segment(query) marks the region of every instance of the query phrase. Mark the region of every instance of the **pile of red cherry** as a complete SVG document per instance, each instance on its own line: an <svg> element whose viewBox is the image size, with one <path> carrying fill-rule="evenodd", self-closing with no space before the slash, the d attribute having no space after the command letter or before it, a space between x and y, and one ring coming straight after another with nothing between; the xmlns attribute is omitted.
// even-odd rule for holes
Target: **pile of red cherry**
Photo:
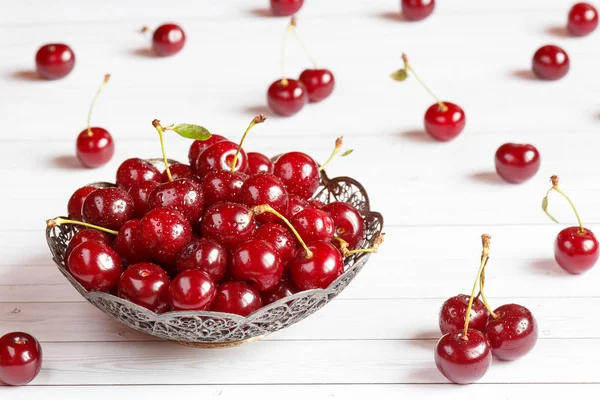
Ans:
<svg viewBox="0 0 600 400"><path fill-rule="evenodd" d="M442 305L439 316L439 326L443 336L437 343L434 354L436 366L444 376L454 383L465 384L476 382L485 374L492 362L492 355L498 359L508 361L518 359L531 351L537 341L538 329L536 321L530 310L518 304L505 304L492 311L484 294L485 270L489 257L490 236L482 235L483 248L479 270L470 296L462 294L449 299ZM475 293L479 285L479 294Z"/></svg>
<svg viewBox="0 0 600 400"><path fill-rule="evenodd" d="M238 144L193 125L161 126L157 119L153 123L159 134L166 170L161 173L152 162L137 158L125 160L116 172L116 187L85 186L75 191L68 203L68 219L58 218L48 221L48 225L75 224L87 227L75 233L66 250L64 261L69 272L86 290L112 293L157 313L173 310L209 310L246 316L263 306L300 291L327 287L344 272L344 258L355 253L376 251L380 241L371 249L360 249L365 231L363 218L354 206L341 202L324 203L313 198L321 182L320 171L341 149L341 138L337 140L332 156L321 168L312 157L299 151L281 154L274 162L261 153L245 152L241 145L252 126L265 120L263 115L254 118ZM164 149L163 135L166 130L197 139L190 145L189 164L168 164Z"/></svg>

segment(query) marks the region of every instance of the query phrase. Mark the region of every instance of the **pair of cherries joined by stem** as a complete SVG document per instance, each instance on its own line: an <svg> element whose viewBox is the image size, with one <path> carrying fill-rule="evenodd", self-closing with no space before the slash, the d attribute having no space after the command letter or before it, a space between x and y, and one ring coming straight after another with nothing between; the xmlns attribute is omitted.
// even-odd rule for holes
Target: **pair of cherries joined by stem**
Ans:
<svg viewBox="0 0 600 400"><path fill-rule="evenodd" d="M486 373L492 362L492 355L501 360L515 360L529 353L537 341L538 335L537 323L532 313L525 307L515 304L506 304L494 310L490 308L484 293L485 271L489 258L490 236L483 234L482 239L482 252L480 266L470 296L460 295L448 299L442 306L439 317L439 325L443 335L437 344L434 353L436 366L445 377L454 383L467 384L476 382ZM476 293L479 285L479 294Z"/></svg>
<svg viewBox="0 0 600 400"><path fill-rule="evenodd" d="M398 70L391 74L391 78L397 81L403 81L411 75L418 81L435 100L436 102L427 109L425 113L424 120L425 131L436 140L443 141L448 141L453 139L461 133L465 126L466 122L466 117L462 108L456 104L446 101L442 102L425 84L417 75L408 60L407 54L403 54L402 57L404 64L404 68Z"/></svg>
<svg viewBox="0 0 600 400"><path fill-rule="evenodd" d="M574 226L563 229L557 236L554 246L554 255L557 262L561 268L571 274L580 274L592 268L597 262L600 255L600 247L598 241L592 231L584 227L580 217L572 201L559 187L559 178L555 174L551 179L552 186L548 191L542 202L542 209L551 220L557 223L559 222L548 212L548 197L550 192L554 191L560 194L567 200L574 212L578 222L578 226Z"/></svg>
<svg viewBox="0 0 600 400"><path fill-rule="evenodd" d="M333 75L330 70L317 68L316 62L298 35L296 28L296 21L293 17L286 29L283 40L281 64L282 74L282 78L272 83L269 87L267 93L267 99L269 107L277 114L281 116L291 116L297 113L309 102L314 103L322 101L332 93L335 85L335 80ZM313 69L306 69L300 75L298 80L287 78L285 71L285 52L288 36L292 32L301 45L313 65Z"/></svg>
<svg viewBox="0 0 600 400"><path fill-rule="evenodd" d="M0 337L0 383L13 386L20 386L25 385L32 381L39 373L42 367L43 355L42 348L37 339L29 334L22 332L12 332Z"/></svg>

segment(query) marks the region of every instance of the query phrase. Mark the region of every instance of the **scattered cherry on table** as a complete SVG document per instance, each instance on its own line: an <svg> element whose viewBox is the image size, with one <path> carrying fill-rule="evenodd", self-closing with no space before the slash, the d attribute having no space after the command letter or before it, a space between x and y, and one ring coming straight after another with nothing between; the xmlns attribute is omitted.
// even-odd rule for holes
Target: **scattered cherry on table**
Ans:
<svg viewBox="0 0 600 400"><path fill-rule="evenodd" d="M273 15L278 16L291 16L295 14L303 6L304 0L270 0L270 5Z"/></svg>
<svg viewBox="0 0 600 400"><path fill-rule="evenodd" d="M30 383L39 373L42 367L43 355L42 347L36 338L29 334L22 332L12 332L0 337L0 382L13 386L21 386Z"/></svg>
<svg viewBox="0 0 600 400"><path fill-rule="evenodd" d="M75 63L75 54L68 45L55 43L53 44L47 44L39 48L35 57L37 73L43 78L50 80L60 79L68 75L73 70Z"/></svg>
<svg viewBox="0 0 600 400"><path fill-rule="evenodd" d="M171 56L181 51L186 41L186 37L185 33L181 27L172 23L167 23L159 26L154 32L152 38L152 48L155 54L162 57ZM142 32L149 30L147 27L143 27Z"/></svg>
<svg viewBox="0 0 600 400"><path fill-rule="evenodd" d="M538 337L538 330L537 323L532 313L525 307L515 304L506 304L494 310L494 314L489 316L489 321L485 329L485 333L493 353L495 357L501 360L509 361L518 359L530 352L536 344Z"/></svg>
<svg viewBox="0 0 600 400"><path fill-rule="evenodd" d="M553 45L544 45L535 52L532 61L532 68L535 75L544 80L557 80L563 78L568 72L570 68L570 59L566 52L560 47Z"/></svg>
<svg viewBox="0 0 600 400"><path fill-rule="evenodd" d="M595 7L588 3L581 2L572 6L569 13L567 27L570 33L575 36L586 36L595 30L598 25L598 13Z"/></svg>
<svg viewBox="0 0 600 400"><path fill-rule="evenodd" d="M401 0L401 5L402 13L406 18L407 20L414 21L419 21L424 19L431 15L434 10L435 6L435 0Z"/></svg>
<svg viewBox="0 0 600 400"><path fill-rule="evenodd" d="M498 148L495 154L495 167L499 176L508 182L513 183L522 183L532 178L540 168L541 162L540 154L536 147L530 144L505 143Z"/></svg>

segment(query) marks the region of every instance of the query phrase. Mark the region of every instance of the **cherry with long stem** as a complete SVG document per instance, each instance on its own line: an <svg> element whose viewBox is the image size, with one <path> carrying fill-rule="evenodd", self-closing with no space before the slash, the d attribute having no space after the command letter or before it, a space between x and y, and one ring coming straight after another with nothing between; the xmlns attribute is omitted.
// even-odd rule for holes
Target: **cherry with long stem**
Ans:
<svg viewBox="0 0 600 400"><path fill-rule="evenodd" d="M463 330L463 334L461 337L462 340L468 340L468 331L471 312L472 307L476 296L477 286L481 284L481 275L484 270L486 265L489 258L489 252L491 236L483 233L482 237L482 252L480 266L478 270L477 274L472 290L467 309L465 316L465 322Z"/></svg>
<svg viewBox="0 0 600 400"><path fill-rule="evenodd" d="M298 33L297 30L297 22L294 16L291 20L289 27L288 27L295 37L298 42L303 49L307 57L310 61L313 66L314 69L317 69L317 64L316 60L310 52Z"/></svg>
<svg viewBox="0 0 600 400"><path fill-rule="evenodd" d="M338 137L336 140L334 149L327 160L319 167L319 171L323 171L328 164L334 159L337 154L341 151L343 142L343 137ZM350 155L354 151L351 149L346 151L340 156L343 157Z"/></svg>
<svg viewBox="0 0 600 400"><path fill-rule="evenodd" d="M91 120L92 112L99 96L105 86L106 86L110 79L110 74L106 74L103 81L101 85L97 91L93 99L90 107L88 112L87 123L87 130L88 136L93 136L92 128L91 127Z"/></svg>
<svg viewBox="0 0 600 400"><path fill-rule="evenodd" d="M45 224L49 227L53 227L61 225L69 224L83 226L89 228L95 229L113 235L118 235L118 231L91 224L85 222L58 217L56 218L47 220Z"/></svg>
<svg viewBox="0 0 600 400"><path fill-rule="evenodd" d="M256 125L264 122L266 119L265 114L261 114L253 118L243 135L241 139L236 152L233 158L231 165L231 173L235 172L236 167L239 154L242 149L242 146L246 137L252 128Z"/></svg>
<svg viewBox="0 0 600 400"><path fill-rule="evenodd" d="M404 69L400 71L404 71L405 75L405 78L408 77L408 72L410 72L423 88L434 98L436 102L439 106L442 112L447 112L448 108L445 103L440 100L437 96L425 83L417 74L409 62L407 55L403 53L402 55L402 59L404 63ZM399 71L398 71L394 74L397 74ZM395 79L397 78L392 77Z"/></svg>
<svg viewBox="0 0 600 400"><path fill-rule="evenodd" d="M165 171L167 175L169 182L173 181L172 175L170 171L168 160L166 156L166 153L164 143L164 132L165 128L161 125L159 120L156 119L152 121L152 125L154 126L157 131L159 135L161 147L161 150L165 167Z"/></svg>
<svg viewBox="0 0 600 400"><path fill-rule="evenodd" d="M285 71L285 57L288 38L290 33L295 31L295 27L296 21L294 17L292 17L289 24L287 26L283 36L281 52L281 74L282 78L281 79L281 84L286 87L289 83Z"/></svg>
<svg viewBox="0 0 600 400"><path fill-rule="evenodd" d="M384 239L385 233L381 233L374 239L373 246L369 248L361 249L357 249L349 250L349 244L344 239L337 237L332 238L340 243L340 247L339 248L342 255L345 259L351 255L359 253L377 253Z"/></svg>
<svg viewBox="0 0 600 400"><path fill-rule="evenodd" d="M559 177L554 174L551 178L552 187L547 191L546 195L543 199L542 204L542 209L551 220L557 223L560 223L548 211L548 199L550 192L554 191L560 194L567 200L574 212L578 222L580 234L585 234L586 230L583 226L581 219L577 210L570 198L559 188Z"/></svg>

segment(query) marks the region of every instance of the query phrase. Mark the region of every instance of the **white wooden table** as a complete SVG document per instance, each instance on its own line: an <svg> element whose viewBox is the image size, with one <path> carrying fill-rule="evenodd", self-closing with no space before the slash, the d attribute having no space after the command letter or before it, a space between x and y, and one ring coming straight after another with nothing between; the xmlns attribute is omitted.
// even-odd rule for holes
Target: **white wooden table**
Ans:
<svg viewBox="0 0 600 400"><path fill-rule="evenodd" d="M227 350L193 350L157 340L124 328L83 300L54 267L44 240L44 220L65 212L67 199L75 189L90 181L110 180L124 158L158 156L160 147L150 121L197 123L235 139L240 136L252 116L265 111L266 87L279 76L279 48L286 20L264 16L268 0L189 1L139 0L92 2L59 0L3 2L0 14L0 144L2 185L0 191L0 334L15 330L27 331L41 340L45 357L42 372L31 385L21 388L0 387L0 399L30 399L179 398L296 398L462 398L586 397L599 392L600 325L598 321L600 266L582 276L568 276L553 262L553 240L560 227L547 220L539 208L551 174L560 174L565 189L575 201L587 227L600 233L600 164L598 156L600 125L600 31L581 39L567 37L563 29L571 0L440 1L433 16L422 23L407 23L398 18L398 0L308 0L299 14L299 31L321 64L334 72L338 83L333 96L322 104L308 106L294 118L271 118L252 133L245 148L272 154L294 149L308 152L320 161L327 157L336 136L343 135L355 154L330 166L329 174L355 176L369 191L373 208L385 214L387 242L340 298L307 320L257 343ZM433 365L433 348L439 336L437 312L444 299L470 289L479 260L480 233L492 234L492 257L488 269L488 293L494 306L516 301L532 309L540 325L540 340L531 355L512 363L495 362L480 384L463 387L449 384ZM401 65L400 52L408 53L416 70L440 96L464 107L468 122L464 133L452 143L436 143L421 133L424 110L433 102L414 80L396 84L387 75ZM107 166L94 170L81 169L73 159L75 137L84 127L89 100L107 71L113 75L94 112L93 123L111 130L116 142L116 155ZM542 155L542 167L536 178L520 187L503 183L493 172L493 154L500 144L510 141L535 143ZM32 72L34 55L39 45L55 41L69 43L77 55L74 73L61 81L39 81ZM569 76L557 82L537 82L529 72L533 51L547 42L564 46L573 63ZM147 56L148 40L136 30L171 20L183 26L189 39L179 56L161 59ZM291 41L287 70L294 76L308 65L299 47ZM188 142L171 136L166 145L171 158L186 159ZM575 221L566 204L556 197L552 207L560 221Z"/></svg>

